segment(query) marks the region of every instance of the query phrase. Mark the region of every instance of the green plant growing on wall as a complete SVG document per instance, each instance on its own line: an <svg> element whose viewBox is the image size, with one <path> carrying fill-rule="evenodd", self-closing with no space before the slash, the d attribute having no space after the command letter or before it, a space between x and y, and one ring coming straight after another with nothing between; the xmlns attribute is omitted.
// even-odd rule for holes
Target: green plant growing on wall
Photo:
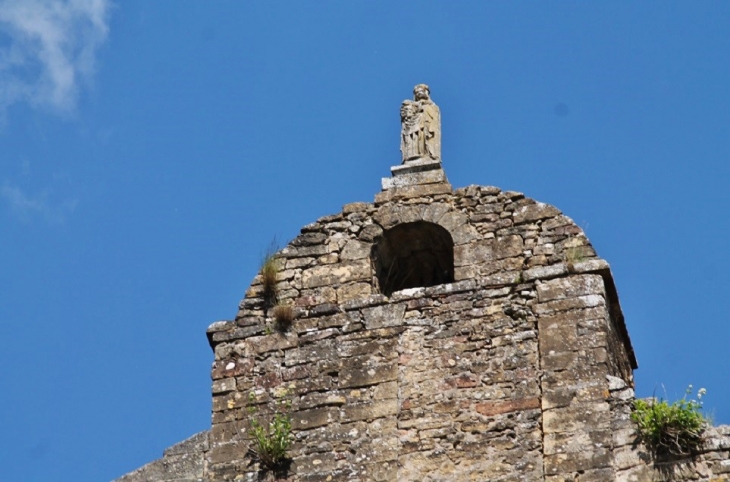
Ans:
<svg viewBox="0 0 730 482"><path fill-rule="evenodd" d="M269 470L276 470L281 468L288 459L287 453L291 445L292 439L291 429L292 425L290 413L291 407L291 402L287 397L287 393L283 394L283 399L274 402L275 407L274 412L269 420L262 420L253 404L256 398L254 393L250 393L248 410L253 444L252 450L255 454L263 468Z"/></svg>
<svg viewBox="0 0 730 482"><path fill-rule="evenodd" d="M585 260L586 258L583 252L583 246L573 246L575 247L570 247L566 249L565 255L565 259L568 265L571 266L575 264L579 263Z"/></svg>
<svg viewBox="0 0 730 482"><path fill-rule="evenodd" d="M688 399L692 389L691 384L682 399L669 403L663 399L639 400L634 401L634 410L631 415L631 419L637 424L639 435L644 442L658 455L688 456L698 451L703 441L703 432L710 422L702 413L702 398L707 391L703 388L698 391L697 400Z"/></svg>
<svg viewBox="0 0 730 482"><path fill-rule="evenodd" d="M583 234L570 234L563 245L563 250L562 257L568 268L571 272L575 269L575 265L584 261L596 255L588 243L588 241Z"/></svg>

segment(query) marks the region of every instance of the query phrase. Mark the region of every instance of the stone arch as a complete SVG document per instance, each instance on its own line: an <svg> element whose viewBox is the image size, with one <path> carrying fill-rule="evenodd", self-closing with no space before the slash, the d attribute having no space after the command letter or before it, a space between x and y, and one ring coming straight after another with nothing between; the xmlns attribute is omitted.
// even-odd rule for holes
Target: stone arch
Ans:
<svg viewBox="0 0 730 482"><path fill-rule="evenodd" d="M396 225L384 231L382 235L376 239L372 249L371 255L380 291L387 296L398 290L410 288L434 286L454 281L454 242L448 230L437 224L425 221L415 221Z"/></svg>

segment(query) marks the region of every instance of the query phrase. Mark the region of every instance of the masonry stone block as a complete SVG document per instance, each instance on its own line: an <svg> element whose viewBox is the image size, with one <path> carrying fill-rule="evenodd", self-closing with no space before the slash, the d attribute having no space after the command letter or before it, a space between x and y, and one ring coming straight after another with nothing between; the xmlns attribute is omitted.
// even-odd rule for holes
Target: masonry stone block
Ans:
<svg viewBox="0 0 730 482"><path fill-rule="evenodd" d="M371 308L362 309L366 329L373 329L392 326L402 325L405 312L406 305L402 303L397 304L394 304L378 306Z"/></svg>
<svg viewBox="0 0 730 482"><path fill-rule="evenodd" d="M542 303L548 301L587 295L600 295L605 297L605 291L603 279L600 275L576 275L547 281L537 285L538 300Z"/></svg>
<svg viewBox="0 0 730 482"><path fill-rule="evenodd" d="M610 426L610 417L609 404L605 402L584 403L573 403L570 406L550 409L543 412L543 429L545 433L550 433L589 432L595 430L603 430Z"/></svg>
<svg viewBox="0 0 730 482"><path fill-rule="evenodd" d="M463 266L488 263L494 261L519 255L523 250L523 241L521 237L516 235L510 235L500 238L482 240L469 244L455 246L454 251L454 260L455 266Z"/></svg>
<svg viewBox="0 0 730 482"><path fill-rule="evenodd" d="M526 200L515 210L514 215L515 223L522 223L541 219L552 218L561 214L557 208L543 203L535 202L530 200Z"/></svg>
<svg viewBox="0 0 730 482"><path fill-rule="evenodd" d="M349 365L344 366L340 372L338 386L341 388L352 388L373 385L384 382L395 380L397 376L397 364L393 362L385 364L380 364L369 367L360 367L358 362L355 366Z"/></svg>
<svg viewBox="0 0 730 482"><path fill-rule="evenodd" d="M351 239L345 245L341 254L340 258L345 261L350 260L356 260L363 259L369 256L372 248L372 244L367 242Z"/></svg>
<svg viewBox="0 0 730 482"><path fill-rule="evenodd" d="M343 263L331 266L324 265L310 268L303 271L302 276L302 284L304 288L314 288L354 281L365 280L371 278L371 268L369 262L365 260L358 260L347 263Z"/></svg>

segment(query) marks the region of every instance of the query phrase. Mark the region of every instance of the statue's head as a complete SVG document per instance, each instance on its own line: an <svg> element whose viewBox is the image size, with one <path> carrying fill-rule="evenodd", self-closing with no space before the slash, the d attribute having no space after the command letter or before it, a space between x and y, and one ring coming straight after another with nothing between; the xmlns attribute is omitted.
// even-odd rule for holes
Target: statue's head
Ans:
<svg viewBox="0 0 730 482"><path fill-rule="evenodd" d="M423 100L430 100L430 90L427 84L419 84L414 87L414 98L416 101Z"/></svg>
<svg viewBox="0 0 730 482"><path fill-rule="evenodd" d="M412 119L414 116L416 111L415 107L414 102L409 100L405 100L401 105L400 113L402 121Z"/></svg>

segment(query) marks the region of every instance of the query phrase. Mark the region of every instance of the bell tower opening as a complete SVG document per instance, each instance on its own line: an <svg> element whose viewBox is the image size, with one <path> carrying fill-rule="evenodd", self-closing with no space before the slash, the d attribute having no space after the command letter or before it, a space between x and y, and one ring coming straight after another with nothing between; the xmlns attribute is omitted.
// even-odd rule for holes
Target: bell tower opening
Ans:
<svg viewBox="0 0 730 482"><path fill-rule="evenodd" d="M454 282L454 246L452 237L446 229L436 224L423 221L399 224L385 231L373 246L372 257L381 293L390 296L393 292L408 288L425 287Z"/></svg>

